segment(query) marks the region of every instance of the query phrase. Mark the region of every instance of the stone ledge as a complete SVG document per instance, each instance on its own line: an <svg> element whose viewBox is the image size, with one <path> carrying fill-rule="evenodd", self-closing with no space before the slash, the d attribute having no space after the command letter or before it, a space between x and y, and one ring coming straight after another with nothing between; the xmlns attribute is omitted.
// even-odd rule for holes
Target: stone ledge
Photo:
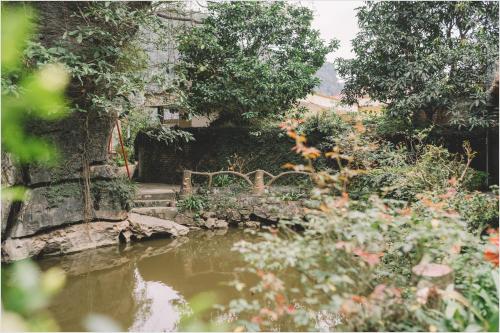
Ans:
<svg viewBox="0 0 500 333"><path fill-rule="evenodd" d="M32 186L51 183L55 181L59 182L64 181L73 181L77 182L82 180L82 171L73 169L68 171L61 167L57 167L51 168L34 165L30 165L26 168L29 181L25 185ZM116 179L119 175L119 168L108 164L101 165L91 165L89 168L91 179Z"/></svg>
<svg viewBox="0 0 500 333"><path fill-rule="evenodd" d="M10 238L5 240L2 244L2 262L8 262L36 256L52 256L73 253L105 246L115 245L122 241L128 242L141 240L153 237L177 237L185 235L189 232L189 228L180 225L175 222L131 213L128 220L117 222L108 222L98 221L94 222L69 225L62 228L24 238Z"/></svg>
<svg viewBox="0 0 500 333"><path fill-rule="evenodd" d="M67 224L81 223L84 219L83 195L81 185L77 183L66 183L49 187L42 187L31 190L18 215L16 224L13 226L10 236L14 238L18 238L32 236L44 231L44 229L49 229ZM112 192L106 192L101 195L99 204L94 211L92 218L96 220L116 221L117 222L127 219L127 211L117 202Z"/></svg>

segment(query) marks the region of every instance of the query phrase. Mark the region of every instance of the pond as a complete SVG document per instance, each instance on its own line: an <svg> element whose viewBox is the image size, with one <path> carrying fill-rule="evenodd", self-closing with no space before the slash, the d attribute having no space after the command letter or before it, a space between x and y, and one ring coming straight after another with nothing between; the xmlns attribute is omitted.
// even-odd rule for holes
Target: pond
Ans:
<svg viewBox="0 0 500 333"><path fill-rule="evenodd" d="M189 238L151 240L125 247L105 247L61 257L44 258L38 261L43 271L54 266L61 266L67 273L67 281L63 290L52 302L50 310L63 331L85 331L83 321L88 314L99 314L106 315L120 325L122 330L135 331L176 331L182 314L190 311L189 300L200 293L210 291L217 295L217 303L224 304L239 295L237 291L226 283L234 279L234 269L243 266L243 262L238 253L230 251L233 244L241 239L251 240L257 236L246 233L240 229L213 231L197 231L189 233ZM214 309L206 312L202 317L202 321L228 321L228 315Z"/></svg>

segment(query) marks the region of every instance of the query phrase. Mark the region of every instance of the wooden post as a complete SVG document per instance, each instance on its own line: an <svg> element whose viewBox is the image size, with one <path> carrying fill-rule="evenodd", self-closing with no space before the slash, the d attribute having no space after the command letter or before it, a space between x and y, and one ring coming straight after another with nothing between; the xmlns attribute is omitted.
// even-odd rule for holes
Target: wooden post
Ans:
<svg viewBox="0 0 500 333"><path fill-rule="evenodd" d="M264 182L264 174L263 170L257 170L255 173L254 189L254 193L258 195L262 195L264 192L265 187Z"/></svg>
<svg viewBox="0 0 500 333"><path fill-rule="evenodd" d="M116 118L116 126L118 133L120 143L124 160L127 173L129 179L131 179L130 171L129 169L128 162L128 158L125 150L124 147L121 131L121 127L120 129L118 118Z"/></svg>
<svg viewBox="0 0 500 333"><path fill-rule="evenodd" d="M213 178L212 174L209 174L208 187L208 189L211 189L212 186Z"/></svg>
<svg viewBox="0 0 500 333"><path fill-rule="evenodd" d="M181 193L179 193L183 196L190 195L192 194L192 184L191 180L192 174L190 170L184 170L183 172L183 176L181 188Z"/></svg>

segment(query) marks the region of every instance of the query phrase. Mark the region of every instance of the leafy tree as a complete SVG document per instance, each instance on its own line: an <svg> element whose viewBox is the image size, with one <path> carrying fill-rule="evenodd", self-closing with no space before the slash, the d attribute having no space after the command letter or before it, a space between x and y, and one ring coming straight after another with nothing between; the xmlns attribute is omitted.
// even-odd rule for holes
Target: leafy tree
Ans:
<svg viewBox="0 0 500 333"><path fill-rule="evenodd" d="M359 8L357 13L360 31L353 41L353 48L357 58L350 60L342 59L338 61L339 74L346 79L344 91L346 102L353 103L358 98L366 94L372 98L387 103L389 113L415 121L424 113L428 122L448 120L452 123L472 127L497 125L497 117L488 104L489 95L488 89L497 65L499 36L498 18L499 2L369 2Z"/></svg>
<svg viewBox="0 0 500 333"><path fill-rule="evenodd" d="M208 13L202 24L193 28L190 32L180 37L179 48L181 59L179 66L180 71L191 84L185 87L189 111L195 114L208 114L219 113L219 121L232 121L236 123L246 123L250 118L274 116L281 114L295 104L297 100L306 96L320 82L313 75L325 61L325 55L337 48L337 41L331 41L328 45L320 39L319 32L311 28L313 15L310 9L281 2L223 2L208 4Z"/></svg>
<svg viewBox="0 0 500 333"><path fill-rule="evenodd" d="M119 110L126 111L132 106L131 97L143 90L148 81L144 73L147 63L147 57L143 47L147 37L140 33L143 29L153 33L160 32L164 27L163 21L154 13L159 5L146 2L78 2L59 3L43 2L33 4L38 11L38 35L30 40L25 55L26 63L35 68L50 63L62 63L70 74L71 79L67 92L72 109L85 112L106 112Z"/></svg>

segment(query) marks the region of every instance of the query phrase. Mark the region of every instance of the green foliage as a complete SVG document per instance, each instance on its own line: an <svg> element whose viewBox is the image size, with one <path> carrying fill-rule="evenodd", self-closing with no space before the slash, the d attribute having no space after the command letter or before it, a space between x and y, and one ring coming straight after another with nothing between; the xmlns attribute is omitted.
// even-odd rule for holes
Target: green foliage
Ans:
<svg viewBox="0 0 500 333"><path fill-rule="evenodd" d="M129 210L132 207L134 198L135 198L137 188L135 183L130 180L126 177L120 177L110 180L100 180L92 182L90 190L94 201L102 198L103 194L108 194L121 208Z"/></svg>
<svg viewBox="0 0 500 333"><path fill-rule="evenodd" d="M133 160L134 156L134 142L137 137L138 133L149 128L159 126L159 121L158 117L150 112L145 112L145 110L138 108L132 108L127 115L126 118L122 119L121 127L122 131L122 136L124 139L124 145L128 148L127 155L129 160ZM129 132L130 136L127 135Z"/></svg>
<svg viewBox="0 0 500 333"><path fill-rule="evenodd" d="M64 91L68 81L68 75L65 68L56 62L47 63L37 71L29 71L23 66L22 55L28 39L34 30L32 22L35 16L32 10L10 5L2 5L2 12L2 106L2 149L7 152L13 153L20 163L36 161L47 164L53 164L57 156L54 148L47 142L29 135L23 126L30 119L37 119L46 121L59 119L67 114L67 109L65 105Z"/></svg>
<svg viewBox="0 0 500 333"><path fill-rule="evenodd" d="M129 146L124 145L123 150L120 144L117 144L115 147L116 154L113 159L113 161L116 165L121 167L125 165L125 157L123 151L124 150L127 157L129 163L134 160L133 159L132 149L129 148Z"/></svg>
<svg viewBox="0 0 500 333"><path fill-rule="evenodd" d="M452 207L457 210L468 224L468 228L473 232L479 233L484 230L488 226L493 227L498 226L499 213L498 215L499 207L499 203L498 196L491 193L471 192L473 193L461 192L452 200Z"/></svg>
<svg viewBox="0 0 500 333"><path fill-rule="evenodd" d="M150 138L155 140L161 142L168 144L176 144L180 145L182 143L187 143L194 140L194 138L192 134L184 130L163 125L159 125L157 126L151 127L143 130L143 133Z"/></svg>
<svg viewBox="0 0 500 333"><path fill-rule="evenodd" d="M464 296L481 317L484 318L484 326L480 327L472 325L469 329L482 330L487 330L491 332L498 332L498 320L499 310L498 303L499 287L498 282L499 280L498 269L492 270L490 265L484 264L476 265L473 269L469 266L472 261L482 262L483 258L480 254L468 251L461 256L456 261L453 268L457 273L455 280L456 285L459 290L463 290ZM467 317L469 314L460 309L456 309L453 317L450 316L447 324L450 330L461 330L469 320ZM450 309L455 304L447 304Z"/></svg>
<svg viewBox="0 0 500 333"><path fill-rule="evenodd" d="M435 116L444 120L450 112L452 116L451 123L472 127L481 126L485 127L498 124L497 116L489 111L489 85L497 65L499 36L498 21L498 2L426 2L407 2L369 2L359 8L357 14L360 31L353 41L353 48L356 55L355 59L339 59L338 64L339 74L346 78L344 90L346 102L352 103L358 98L367 94L373 99L387 103L390 114L413 122L424 112L428 122L434 121Z"/></svg>
<svg viewBox="0 0 500 333"><path fill-rule="evenodd" d="M230 186L234 190L240 190L245 189L249 187L249 185L245 180L238 176L227 174L221 174L213 177L212 184L212 186L217 187L226 187Z"/></svg>
<svg viewBox="0 0 500 333"><path fill-rule="evenodd" d="M294 329L319 331L318 323L321 314L338 315L343 319L338 323L325 323L323 329L349 331L410 331L431 330L431 324L438 330L464 330L470 326L482 331L489 328L489 324L481 314L481 306L488 313L494 313L498 295L490 276L493 267L482 259L482 246L478 239L465 231L464 224L457 215L453 216L431 205L415 209L409 214L403 213L402 204L373 197L368 203L348 202L339 197L315 197L323 206L323 214L318 211L302 226L306 231L299 233L293 232L288 225L280 225L281 236L277 237L268 233L261 234L261 241L256 243L242 242L235 244L235 250L241 253L248 265L244 272L256 273L260 278L256 284L248 286L243 292L252 291L252 303L242 299L231 303L230 308L244 318L254 318L250 321L242 321L248 329L273 330L285 322ZM411 273L415 266L423 263L437 263L455 268L456 287L451 284L433 284L438 282ZM435 295L422 297L428 287L443 291ZM467 298L466 302L456 302L457 294ZM456 252L462 244L468 247L462 254ZM468 278L477 281L484 279L480 285L470 284ZM488 298L490 305L480 298Z"/></svg>
<svg viewBox="0 0 500 333"><path fill-rule="evenodd" d="M225 187L231 185L235 180L234 181L234 176L232 176L228 174L220 174L222 175L218 175L214 176L212 185L215 187Z"/></svg>
<svg viewBox="0 0 500 333"><path fill-rule="evenodd" d="M380 169L410 167L406 159L397 159L393 164L388 158L383 165L360 160L377 150L378 146L368 147L366 143L371 137L361 123L357 123L352 132L345 135L350 143L338 144L326 156L337 160L338 172L316 171L308 164L316 184L306 203L308 213L305 220L280 220L275 231L260 233L258 242L240 241L233 246L247 262L242 274L254 274L256 282L246 286L237 279L233 283L243 295L252 294L251 300L246 297L231 301L228 308L240 317L240 323L248 330L274 331L286 326L286 330L387 331L474 331L495 330L498 316L498 231L493 231L487 242L467 231L467 224L462 215L454 211L454 202L468 200L460 195L466 190L467 176L467 165L441 147L426 145L419 149L415 168L394 176L394 180L406 179L414 202L382 198L377 195L379 188L371 188L361 200L357 200L346 185L354 178L362 177L374 166ZM296 146L303 150L310 149L295 131L297 125L286 126L289 136L296 139ZM465 145L468 157L474 156ZM388 153L392 148L388 146L384 148Z"/></svg>
<svg viewBox="0 0 500 333"><path fill-rule="evenodd" d="M449 151L442 147L430 145L423 145L421 154L414 159L412 154L407 153L405 150L387 151L390 155L386 157L387 164L368 170L365 174L361 175L353 180L350 191L357 196L363 195L369 195L374 192L377 192L391 198L408 201L414 201L418 194L427 191L443 191L450 186L450 179L459 179L466 169L466 164L458 155L450 153ZM478 189L478 182L476 181L478 172L472 169L467 169L465 176L461 184L461 188L465 190L473 190ZM393 161L388 157L394 156ZM377 160L380 162L384 160Z"/></svg>
<svg viewBox="0 0 500 333"><path fill-rule="evenodd" d="M180 211L188 211L198 213L208 207L208 199L206 196L200 195L192 195L182 199L177 202L177 206Z"/></svg>
<svg viewBox="0 0 500 333"><path fill-rule="evenodd" d="M303 194L305 193L292 191L290 192L281 193L279 196L279 199L283 201L296 201L301 199L305 197L307 195Z"/></svg>
<svg viewBox="0 0 500 333"><path fill-rule="evenodd" d="M43 41L31 40L25 54L26 59L31 65L38 67L48 63L62 63L70 73L71 81L68 93L71 99L71 108L80 111L114 112L126 111L130 106L129 98L135 93L141 91L146 83L143 72L145 68L147 58L139 44L137 32L140 27L156 31L162 26L159 18L152 13L153 8L149 4L125 2L75 2L59 5L55 9L51 3L41 3L36 5L40 12L40 20L46 20L40 27L40 33L44 35ZM54 29L53 24L57 24L57 20L63 20L67 23ZM55 10L57 15L55 20L51 15ZM64 6L65 10L61 10L60 6Z"/></svg>
<svg viewBox="0 0 500 333"><path fill-rule="evenodd" d="M82 189L80 184L76 183L63 183L61 184L57 184L48 186L44 188L43 196L46 198L49 208L55 207L59 205L66 198L73 198L82 196Z"/></svg>
<svg viewBox="0 0 500 333"><path fill-rule="evenodd" d="M65 282L65 273L59 268L54 267L42 273L37 265L27 259L2 268L2 331L54 331L58 330L58 325L46 310L45 310L50 300L55 294L61 290Z"/></svg>
<svg viewBox="0 0 500 333"><path fill-rule="evenodd" d="M9 187L5 187L1 189L1 194L2 200L20 201L24 201L26 198L28 191L25 187L21 186L11 186Z"/></svg>
<svg viewBox="0 0 500 333"><path fill-rule="evenodd" d="M304 122L298 129L299 132L307 137L309 144L313 145L322 151L330 150L335 144L336 141L344 137L345 135L352 127L336 113L332 111L325 111L315 115L305 118Z"/></svg>
<svg viewBox="0 0 500 333"><path fill-rule="evenodd" d="M191 332L208 331L206 332L219 331L227 331L227 327L228 325L224 323L212 322L208 324L204 322L199 319L202 315L211 309L213 304L217 303L217 298L215 294L208 292L204 292L196 295L189 300L189 304L191 311L182 316L181 320L179 324L180 328L180 331Z"/></svg>
<svg viewBox="0 0 500 333"><path fill-rule="evenodd" d="M310 9L283 2L208 2L208 15L201 24L179 37L179 49L181 56L179 71L192 85L185 85L188 107L195 114L219 114L219 122L230 121L237 124L246 122L254 118L275 117L281 115L295 104L297 100L306 96L319 82L313 75L322 66L326 55L337 47L337 41L332 41L328 46L319 38L319 32L311 28L313 15Z"/></svg>

